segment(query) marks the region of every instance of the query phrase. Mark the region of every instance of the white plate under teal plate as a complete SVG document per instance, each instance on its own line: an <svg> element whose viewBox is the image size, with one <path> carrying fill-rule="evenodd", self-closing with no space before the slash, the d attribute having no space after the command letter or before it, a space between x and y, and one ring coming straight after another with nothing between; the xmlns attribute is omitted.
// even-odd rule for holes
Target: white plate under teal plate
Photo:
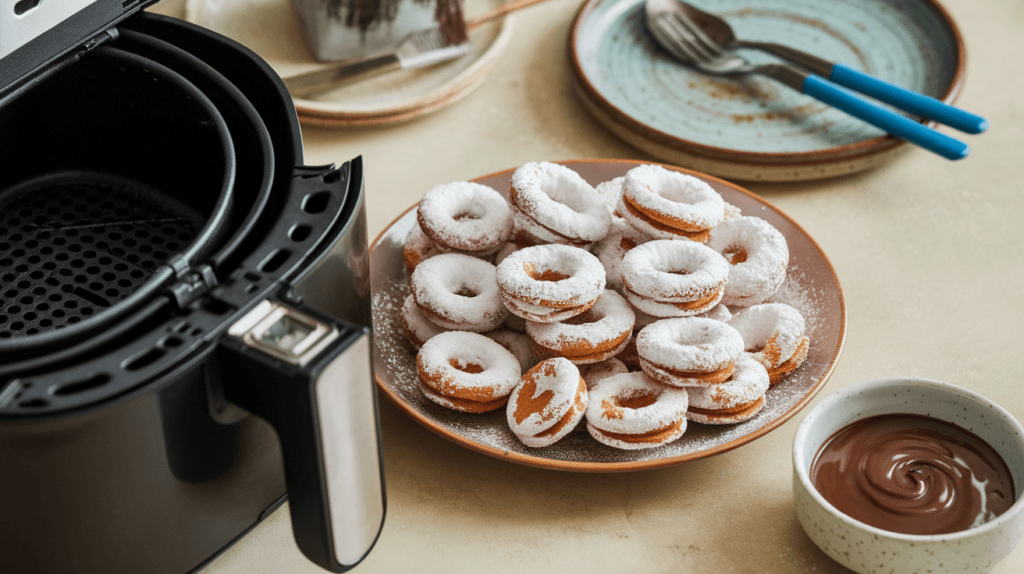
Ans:
<svg viewBox="0 0 1024 574"><path fill-rule="evenodd" d="M589 0L580 10L568 39L574 91L590 113L620 138L658 159L732 179L776 181L808 180L856 172L875 167L914 147L872 126L765 77L750 75L730 78L708 76L678 62L656 45L645 29L643 0ZM877 77L951 103L963 82L965 57L962 39L948 13L933 0L693 0L698 8L721 15L732 25L738 38L785 44L854 67ZM755 63L774 61L774 56L745 48L739 52Z"/></svg>

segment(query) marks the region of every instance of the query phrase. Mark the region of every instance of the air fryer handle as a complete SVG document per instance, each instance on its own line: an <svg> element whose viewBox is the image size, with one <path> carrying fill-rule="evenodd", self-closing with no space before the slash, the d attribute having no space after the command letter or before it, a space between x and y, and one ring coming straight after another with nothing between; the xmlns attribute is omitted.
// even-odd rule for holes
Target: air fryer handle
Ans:
<svg viewBox="0 0 1024 574"><path fill-rule="evenodd" d="M370 361L370 338L368 329L343 323L309 308L264 301L236 323L221 342L223 385L227 399L273 424L281 442L294 536L299 547L310 560L331 572L344 572L359 563L372 548L382 528L386 505L381 461L379 424Z"/></svg>

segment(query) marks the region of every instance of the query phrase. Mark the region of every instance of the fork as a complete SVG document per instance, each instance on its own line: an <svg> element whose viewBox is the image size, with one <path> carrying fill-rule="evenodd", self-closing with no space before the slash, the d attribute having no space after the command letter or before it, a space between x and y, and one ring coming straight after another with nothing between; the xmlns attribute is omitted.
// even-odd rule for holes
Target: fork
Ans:
<svg viewBox="0 0 1024 574"><path fill-rule="evenodd" d="M413 69L432 65L462 56L470 52L472 47L468 41L461 44L446 46L444 37L440 28L430 28L411 33L401 40L397 49L391 52L360 59L342 61L329 67L284 78L285 86L293 93L307 93L325 87L332 88L374 75L398 69Z"/></svg>
<svg viewBox="0 0 1024 574"><path fill-rule="evenodd" d="M878 78L841 63L832 62L792 47L770 42L742 40L737 37L729 23L720 16L706 12L682 0L676 0L680 18L687 20L723 49L750 48L765 51L806 69L835 83L913 114L931 119L970 134L977 134L985 131L989 125L987 119L962 109L957 108L937 99Z"/></svg>
<svg viewBox="0 0 1024 574"><path fill-rule="evenodd" d="M771 64L755 65L740 56L725 51L688 19L681 18L675 0L647 0L645 7L648 29L659 44L679 60L691 64L699 70L712 75L734 75L757 74L766 76L873 125L895 136L911 142L951 160L962 159L969 154L971 148L962 142L931 129L902 115L876 105L816 75L795 66L784 64Z"/></svg>

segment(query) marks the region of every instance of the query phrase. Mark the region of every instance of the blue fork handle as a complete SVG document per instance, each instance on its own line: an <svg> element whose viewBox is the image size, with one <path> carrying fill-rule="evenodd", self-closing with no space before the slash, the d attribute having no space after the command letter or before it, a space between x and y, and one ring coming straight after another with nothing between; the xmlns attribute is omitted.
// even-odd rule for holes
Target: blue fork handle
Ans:
<svg viewBox="0 0 1024 574"><path fill-rule="evenodd" d="M829 77L831 81L911 113L932 119L966 133L975 134L985 131L989 125L988 120L975 114L951 106L931 97L907 89L859 71L843 64L838 63L833 66Z"/></svg>
<svg viewBox="0 0 1024 574"><path fill-rule="evenodd" d="M802 92L845 112L878 127L895 136L911 142L951 160L962 159L969 154L971 148L962 142L931 129L902 115L876 105L816 75L811 74L803 81Z"/></svg>

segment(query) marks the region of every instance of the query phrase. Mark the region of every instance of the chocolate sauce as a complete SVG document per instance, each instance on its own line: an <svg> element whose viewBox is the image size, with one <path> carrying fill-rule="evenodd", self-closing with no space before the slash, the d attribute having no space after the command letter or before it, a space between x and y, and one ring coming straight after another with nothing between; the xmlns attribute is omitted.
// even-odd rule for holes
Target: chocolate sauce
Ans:
<svg viewBox="0 0 1024 574"><path fill-rule="evenodd" d="M1006 511L1015 501L1013 480L1007 465L995 450L976 435L950 423L918 415L894 414L866 418L846 426L831 436L820 448L811 467L810 479L824 498L846 515L875 527L905 534L941 534L962 531L985 523Z"/></svg>

